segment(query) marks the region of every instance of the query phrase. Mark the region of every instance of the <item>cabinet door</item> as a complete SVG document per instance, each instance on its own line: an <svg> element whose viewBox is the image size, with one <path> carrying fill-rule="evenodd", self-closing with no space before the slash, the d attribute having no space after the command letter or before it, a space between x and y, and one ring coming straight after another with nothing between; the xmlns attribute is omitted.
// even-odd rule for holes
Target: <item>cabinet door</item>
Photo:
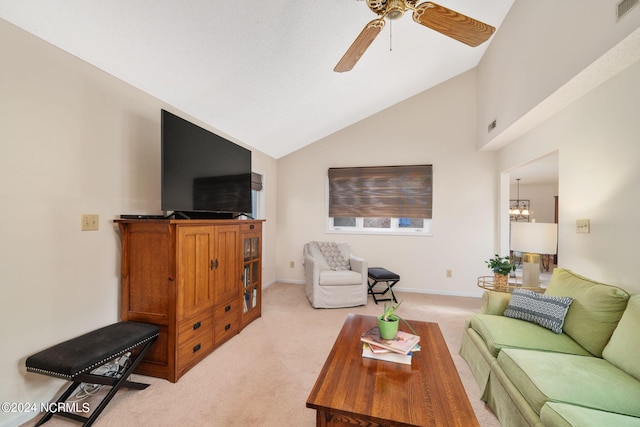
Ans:
<svg viewBox="0 0 640 427"><path fill-rule="evenodd" d="M178 288L177 297L177 316L179 320L189 317L204 309L212 309L214 301L213 275L216 268L216 259L214 255L214 245L215 241L214 226L178 226L177 239L177 284Z"/></svg>
<svg viewBox="0 0 640 427"><path fill-rule="evenodd" d="M261 312L261 234L258 230L253 232L244 232L242 235L243 252L242 289L242 301L243 305L242 328L256 318L260 316Z"/></svg>
<svg viewBox="0 0 640 427"><path fill-rule="evenodd" d="M215 262L216 267L214 271L215 277L214 281L215 285L214 293L215 293L215 303L224 303L237 298L240 281L238 267L240 265L239 256L239 230L237 226L233 225L216 227Z"/></svg>

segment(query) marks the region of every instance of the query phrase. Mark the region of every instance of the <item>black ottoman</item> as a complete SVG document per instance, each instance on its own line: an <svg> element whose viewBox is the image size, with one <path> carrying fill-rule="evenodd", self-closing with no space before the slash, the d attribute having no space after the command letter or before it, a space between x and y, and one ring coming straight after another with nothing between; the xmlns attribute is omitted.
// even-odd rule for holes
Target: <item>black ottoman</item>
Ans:
<svg viewBox="0 0 640 427"><path fill-rule="evenodd" d="M398 302L391 288L400 280L400 276L384 268L378 267L373 267L368 269L368 292L372 297L377 305L379 301L392 301L396 303ZM386 285L385 289L380 291L373 290L378 283L385 283ZM377 296L385 295L389 291L389 298L378 298Z"/></svg>

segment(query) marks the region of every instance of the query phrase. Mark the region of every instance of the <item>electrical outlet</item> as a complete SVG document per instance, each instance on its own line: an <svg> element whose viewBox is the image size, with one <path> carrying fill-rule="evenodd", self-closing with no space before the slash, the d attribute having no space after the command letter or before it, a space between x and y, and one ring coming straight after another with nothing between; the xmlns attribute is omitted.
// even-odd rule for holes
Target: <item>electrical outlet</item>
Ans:
<svg viewBox="0 0 640 427"><path fill-rule="evenodd" d="M295 268L295 263L294 261L290 261L290 268Z"/></svg>
<svg viewBox="0 0 640 427"><path fill-rule="evenodd" d="M92 231L99 230L99 214L81 214L81 231Z"/></svg>
<svg viewBox="0 0 640 427"><path fill-rule="evenodd" d="M452 276L452 270L448 269L447 271L446 269L446 276L447 278L451 278Z"/></svg>

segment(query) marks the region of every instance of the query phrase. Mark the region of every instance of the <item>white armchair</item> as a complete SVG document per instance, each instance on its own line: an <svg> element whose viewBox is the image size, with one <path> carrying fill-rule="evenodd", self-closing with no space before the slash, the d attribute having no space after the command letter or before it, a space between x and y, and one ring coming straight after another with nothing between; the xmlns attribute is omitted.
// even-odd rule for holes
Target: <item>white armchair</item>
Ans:
<svg viewBox="0 0 640 427"><path fill-rule="evenodd" d="M366 305L368 292L367 277L368 268L367 263L364 259L353 256L347 243L335 243L336 247L330 242L310 242L303 246L306 287L306 295L314 308L336 308ZM334 264L336 260L332 258L328 262L319 246L331 247L338 250L336 258L348 261L348 269L343 270L330 268L330 263Z"/></svg>

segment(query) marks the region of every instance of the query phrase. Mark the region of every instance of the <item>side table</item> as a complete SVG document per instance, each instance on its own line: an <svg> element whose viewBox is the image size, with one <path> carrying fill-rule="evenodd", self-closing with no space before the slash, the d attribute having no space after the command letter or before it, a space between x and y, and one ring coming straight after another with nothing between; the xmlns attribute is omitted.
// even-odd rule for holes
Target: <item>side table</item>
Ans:
<svg viewBox="0 0 640 427"><path fill-rule="evenodd" d="M491 291L511 293L516 289L528 290L540 293L544 293L544 289L540 286L535 287L525 286L520 283L510 281L506 286L499 287L495 285L493 276L480 276L477 280L477 286L483 289Z"/></svg>

